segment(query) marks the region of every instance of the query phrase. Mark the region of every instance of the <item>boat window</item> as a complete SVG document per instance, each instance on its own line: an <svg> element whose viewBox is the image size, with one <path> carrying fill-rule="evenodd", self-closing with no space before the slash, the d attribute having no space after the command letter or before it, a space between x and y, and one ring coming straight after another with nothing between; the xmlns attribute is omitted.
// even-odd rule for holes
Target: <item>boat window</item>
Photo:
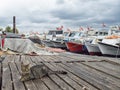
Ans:
<svg viewBox="0 0 120 90"><path fill-rule="evenodd" d="M56 31L56 34L63 34L63 31L61 29L60 31Z"/></svg>
<svg viewBox="0 0 120 90"><path fill-rule="evenodd" d="M102 41L104 39L98 39L98 41Z"/></svg>
<svg viewBox="0 0 120 90"><path fill-rule="evenodd" d="M95 32L90 30L90 31L87 32L89 36L91 36L95 34Z"/></svg>
<svg viewBox="0 0 120 90"><path fill-rule="evenodd" d="M75 32L75 36L79 36L79 33L81 32Z"/></svg>
<svg viewBox="0 0 120 90"><path fill-rule="evenodd" d="M98 35L98 32L95 32L95 35Z"/></svg>
<svg viewBox="0 0 120 90"><path fill-rule="evenodd" d="M79 31L78 36L81 36L82 33L80 32Z"/></svg>
<svg viewBox="0 0 120 90"><path fill-rule="evenodd" d="M108 35L108 32L104 32L104 35Z"/></svg>
<svg viewBox="0 0 120 90"><path fill-rule="evenodd" d="M56 32L53 32L52 36L53 34L53 37L56 37Z"/></svg>
<svg viewBox="0 0 120 90"><path fill-rule="evenodd" d="M70 37L74 37L75 35L75 33L71 33Z"/></svg>
<svg viewBox="0 0 120 90"><path fill-rule="evenodd" d="M68 36L69 34L69 32L64 32L64 36Z"/></svg>
<svg viewBox="0 0 120 90"><path fill-rule="evenodd" d="M71 36L73 34L71 33L68 35Z"/></svg>
<svg viewBox="0 0 120 90"><path fill-rule="evenodd" d="M52 31L49 31L48 35L52 35Z"/></svg>
<svg viewBox="0 0 120 90"><path fill-rule="evenodd" d="M103 35L103 32L100 32L99 35Z"/></svg>
<svg viewBox="0 0 120 90"><path fill-rule="evenodd" d="M63 31L61 30L59 31L49 31L48 35L53 35L54 33L59 34L63 34Z"/></svg>

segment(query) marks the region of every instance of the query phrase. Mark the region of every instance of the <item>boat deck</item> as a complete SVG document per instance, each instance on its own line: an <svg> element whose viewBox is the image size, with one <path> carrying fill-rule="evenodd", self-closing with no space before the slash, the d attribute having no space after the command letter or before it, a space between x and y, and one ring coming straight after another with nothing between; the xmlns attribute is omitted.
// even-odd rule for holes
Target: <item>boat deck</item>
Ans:
<svg viewBox="0 0 120 90"><path fill-rule="evenodd" d="M33 56L29 56L25 55L21 56L17 55L9 55L5 56L5 60L0 63L0 82L1 90L120 90L120 60L115 58L101 57L96 56L92 56L77 54L71 54L61 53L63 54L55 55L49 55ZM50 75L41 79L37 79L24 82L22 82L19 80L21 75L21 70L20 65L21 61L25 61L27 60L33 65L40 64L38 63L43 63L52 70L64 70L68 72L68 74L66 75L62 75L58 74Z"/></svg>

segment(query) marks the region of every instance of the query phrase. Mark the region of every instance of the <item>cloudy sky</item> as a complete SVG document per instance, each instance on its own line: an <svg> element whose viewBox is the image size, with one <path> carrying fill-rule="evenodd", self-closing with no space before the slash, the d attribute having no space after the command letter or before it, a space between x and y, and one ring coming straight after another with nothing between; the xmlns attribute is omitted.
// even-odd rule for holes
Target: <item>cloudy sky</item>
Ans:
<svg viewBox="0 0 120 90"><path fill-rule="evenodd" d="M102 27L102 23L104 22L108 27L111 25L120 25L120 0L0 0L0 27L5 28L3 27L10 26L12 27L12 22L13 16L16 16L16 25L19 30L19 31L24 32L37 31L41 32L45 32L48 30L52 29L56 29L56 27L58 27L62 25L64 26L64 29L71 28L71 29L78 28L81 26L87 27L86 26L98 27Z"/></svg>

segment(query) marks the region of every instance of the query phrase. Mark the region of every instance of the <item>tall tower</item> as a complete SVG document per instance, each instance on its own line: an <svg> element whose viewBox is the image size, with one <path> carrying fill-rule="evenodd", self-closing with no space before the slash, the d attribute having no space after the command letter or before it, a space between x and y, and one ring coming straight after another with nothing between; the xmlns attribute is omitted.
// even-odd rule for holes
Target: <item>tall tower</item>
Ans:
<svg viewBox="0 0 120 90"><path fill-rule="evenodd" d="M13 18L13 33L16 33L16 19L14 15Z"/></svg>

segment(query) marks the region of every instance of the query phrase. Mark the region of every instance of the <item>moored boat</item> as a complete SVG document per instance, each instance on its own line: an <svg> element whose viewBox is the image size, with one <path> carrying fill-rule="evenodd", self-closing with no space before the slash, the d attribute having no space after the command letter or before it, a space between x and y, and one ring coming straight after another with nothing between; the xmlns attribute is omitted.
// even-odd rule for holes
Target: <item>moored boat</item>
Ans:
<svg viewBox="0 0 120 90"><path fill-rule="evenodd" d="M66 49L67 48L64 41L54 40L42 40L42 44L43 44L48 47L52 47L57 48Z"/></svg>
<svg viewBox="0 0 120 90"><path fill-rule="evenodd" d="M41 40L43 46L44 45L48 47L53 47L53 42L52 44L51 40Z"/></svg>
<svg viewBox="0 0 120 90"><path fill-rule="evenodd" d="M109 29L110 35L106 37L106 38L101 41L103 42L99 42L98 45L100 49L100 51L101 51L103 55L108 56L120 57L120 30L119 29L115 27L116 28L111 28L110 31Z"/></svg>
<svg viewBox="0 0 120 90"><path fill-rule="evenodd" d="M72 52L78 53L82 53L84 49L84 47L81 43L71 42L66 42L66 45L69 51Z"/></svg>
<svg viewBox="0 0 120 90"><path fill-rule="evenodd" d="M52 47L65 49L67 48L64 41L60 41L54 40L56 41L52 40L50 42L54 45Z"/></svg>
<svg viewBox="0 0 120 90"><path fill-rule="evenodd" d="M116 45L109 44L100 42L99 41L98 45L100 49L100 50L104 56L111 56L116 57L120 57L120 46Z"/></svg>
<svg viewBox="0 0 120 90"><path fill-rule="evenodd" d="M103 39L108 35L108 31L106 30L92 30L94 31L89 31L92 32L90 36L88 38L92 41L88 42L85 42L85 45L90 55L96 55L101 56L102 55L97 43L98 43L99 40L99 42L103 40L101 39Z"/></svg>
<svg viewBox="0 0 120 90"><path fill-rule="evenodd" d="M98 44L93 44L89 42L85 42L85 45L90 55L96 55L101 56L102 54L98 46Z"/></svg>

